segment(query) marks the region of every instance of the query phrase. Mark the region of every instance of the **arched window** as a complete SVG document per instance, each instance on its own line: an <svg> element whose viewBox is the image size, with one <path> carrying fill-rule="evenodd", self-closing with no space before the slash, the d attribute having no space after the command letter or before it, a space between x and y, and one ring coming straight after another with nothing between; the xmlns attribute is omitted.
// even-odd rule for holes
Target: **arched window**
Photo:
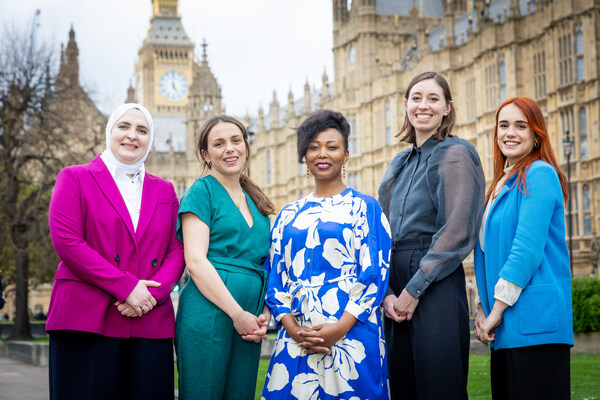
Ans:
<svg viewBox="0 0 600 400"><path fill-rule="evenodd" d="M588 158L588 146L587 123L587 117L585 108L581 107L578 114L578 118L580 141L580 156L583 160Z"/></svg>
<svg viewBox="0 0 600 400"><path fill-rule="evenodd" d="M579 129L581 133L586 133L587 135L587 124L586 111L584 107L579 108Z"/></svg>
<svg viewBox="0 0 600 400"><path fill-rule="evenodd" d="M582 190L582 199L583 219L584 235L592 235L592 223L591 212L590 189L588 185L583 185Z"/></svg>
<svg viewBox="0 0 600 400"><path fill-rule="evenodd" d="M584 42L583 37L582 26L583 25L579 24L575 26L575 36L576 70L577 80L581 82L585 80L584 50Z"/></svg>
<svg viewBox="0 0 600 400"><path fill-rule="evenodd" d="M385 127L386 141L386 145L391 145L393 140L392 138L391 119L391 107L389 102L385 102Z"/></svg>
<svg viewBox="0 0 600 400"><path fill-rule="evenodd" d="M498 61L498 65L499 95L499 102L501 103L505 100L506 100L506 69L504 58L504 56L500 56Z"/></svg>

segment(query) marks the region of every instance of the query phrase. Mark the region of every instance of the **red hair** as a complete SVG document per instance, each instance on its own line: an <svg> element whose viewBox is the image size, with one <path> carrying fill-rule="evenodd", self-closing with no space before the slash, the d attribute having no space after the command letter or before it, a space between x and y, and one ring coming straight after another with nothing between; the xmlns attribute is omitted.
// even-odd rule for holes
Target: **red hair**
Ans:
<svg viewBox="0 0 600 400"><path fill-rule="evenodd" d="M494 129L493 148L494 169L493 178L486 194L486 202L487 202L504 173L506 158L501 151L498 145L498 119L500 111L508 105L513 104L524 114L539 146L535 145L531 152L518 162L514 166L510 172L508 179L517 173L517 180L516 184L523 193L528 194L527 183L525 178L527 170L532 163L537 160L542 160L553 166L557 173L565 202L568 200L568 182L564 174L558 166L549 138L544 117L542 112L538 105L533 99L526 97L513 97L504 101L498 109L496 115L496 125Z"/></svg>

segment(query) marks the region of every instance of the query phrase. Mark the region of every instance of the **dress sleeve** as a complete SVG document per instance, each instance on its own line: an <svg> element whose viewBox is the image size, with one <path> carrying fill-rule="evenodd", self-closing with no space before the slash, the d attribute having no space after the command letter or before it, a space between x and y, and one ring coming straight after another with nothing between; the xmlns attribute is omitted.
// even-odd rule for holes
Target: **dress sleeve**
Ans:
<svg viewBox="0 0 600 400"><path fill-rule="evenodd" d="M431 157L427 172L427 181L433 201L438 211L436 225L440 229L432 236L432 243L428 251L421 261L420 268L407 285L406 290L413 296L417 298L421 297L431 283L442 279L454 272L467 255L473 250L480 225L484 202L485 181L480 161L475 150L462 143L441 146Z"/></svg>
<svg viewBox="0 0 600 400"><path fill-rule="evenodd" d="M266 298L265 302L277 322L286 314L291 312L292 295L284 288L287 286L288 272L286 260L291 255L285 253L285 249L282 243L286 217L289 216L289 211L285 207L277 217L271 232L271 242L269 255L265 262L264 267L268 274L268 282Z"/></svg>
<svg viewBox="0 0 600 400"><path fill-rule="evenodd" d="M562 203L562 193L559 180L555 170L547 164L532 164L527 174L527 194L521 193L521 200L519 206L517 227L508 258L498 273L500 277L521 287L525 288L542 263L552 217L556 206Z"/></svg>
<svg viewBox="0 0 600 400"><path fill-rule="evenodd" d="M368 202L362 201L363 208L359 213L359 218L354 230L354 238L356 245L357 273L357 281L350 287L349 298L345 310L364 323L375 308L379 307L387 290L389 275L389 264L391 245L391 237L389 223L377 202L373 200Z"/></svg>
<svg viewBox="0 0 600 400"><path fill-rule="evenodd" d="M179 240L183 243L183 235L181 221L182 214L190 212L197 216L210 228L211 224L212 208L211 194L207 186L206 180L198 179L185 193L181 200L177 217L177 229L176 233Z"/></svg>

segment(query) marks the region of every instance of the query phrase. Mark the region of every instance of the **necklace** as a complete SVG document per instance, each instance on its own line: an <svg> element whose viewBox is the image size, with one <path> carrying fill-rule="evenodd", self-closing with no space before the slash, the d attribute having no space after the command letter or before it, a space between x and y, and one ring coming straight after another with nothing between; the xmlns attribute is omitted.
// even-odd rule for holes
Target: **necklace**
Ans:
<svg viewBox="0 0 600 400"><path fill-rule="evenodd" d="M243 193L243 188L242 190L240 186L240 193L238 197L238 201L236 202L234 199L234 195L228 190L230 189L225 188L229 195L232 200L239 210L241 206L241 204Z"/></svg>

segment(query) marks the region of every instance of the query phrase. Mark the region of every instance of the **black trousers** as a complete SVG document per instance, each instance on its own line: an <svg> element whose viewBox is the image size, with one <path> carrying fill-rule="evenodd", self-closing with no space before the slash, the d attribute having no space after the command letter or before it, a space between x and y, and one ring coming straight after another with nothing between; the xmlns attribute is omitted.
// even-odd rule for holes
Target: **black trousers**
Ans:
<svg viewBox="0 0 600 400"><path fill-rule="evenodd" d="M398 323L388 318L384 319L384 330L388 353L388 363L391 399L413 400L440 400L467 399L467 387L470 338L464 272L461 264L453 273L441 280L431 284L421 298L411 321ZM429 241L402 241L399 246L395 244L391 259L390 286L396 295L400 294L419 267L420 260L427 252Z"/></svg>
<svg viewBox="0 0 600 400"><path fill-rule="evenodd" d="M556 400L570 399L570 346L565 344L548 344L542 345L507 349L491 350L491 377L492 399L497 400L508 400L533 399Z"/></svg>
<svg viewBox="0 0 600 400"><path fill-rule="evenodd" d="M174 364L172 339L111 338L96 334L76 331L51 331L50 335L49 374L50 400L80 399L85 400L166 399L172 400L174 396Z"/></svg>

